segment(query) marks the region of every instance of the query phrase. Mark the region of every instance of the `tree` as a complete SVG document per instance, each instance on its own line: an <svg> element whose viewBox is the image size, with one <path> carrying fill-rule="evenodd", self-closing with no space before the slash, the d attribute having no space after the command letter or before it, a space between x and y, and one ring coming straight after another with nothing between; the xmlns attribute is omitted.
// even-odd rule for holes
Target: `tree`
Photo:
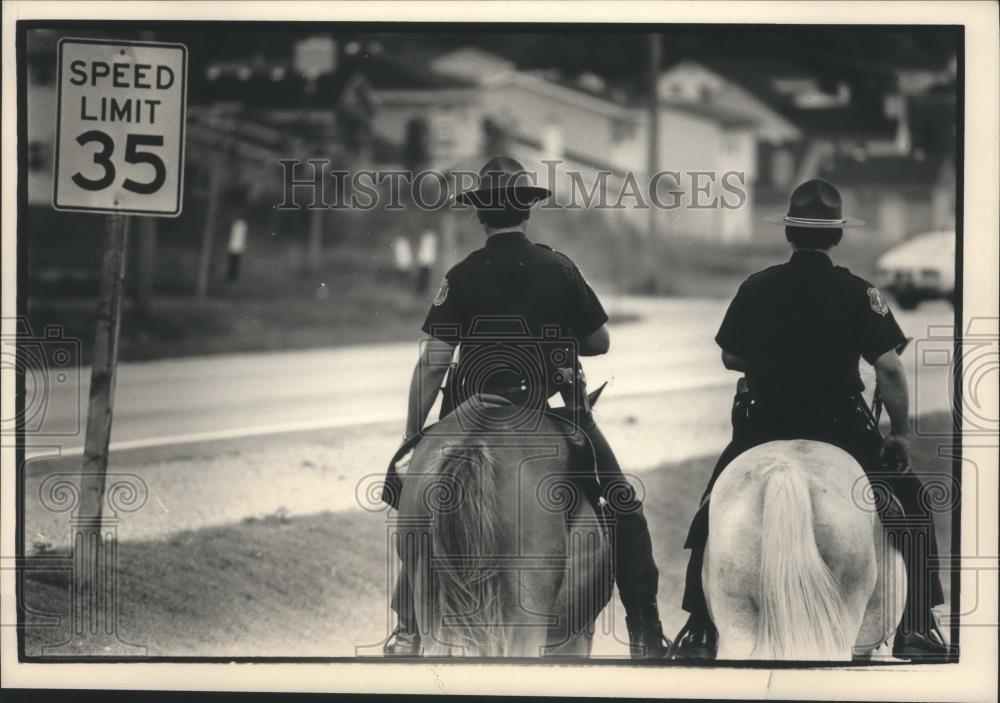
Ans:
<svg viewBox="0 0 1000 703"><path fill-rule="evenodd" d="M481 127L483 135L483 155L487 157L507 152L507 137L506 130L497 121L490 117L485 117L482 122Z"/></svg>

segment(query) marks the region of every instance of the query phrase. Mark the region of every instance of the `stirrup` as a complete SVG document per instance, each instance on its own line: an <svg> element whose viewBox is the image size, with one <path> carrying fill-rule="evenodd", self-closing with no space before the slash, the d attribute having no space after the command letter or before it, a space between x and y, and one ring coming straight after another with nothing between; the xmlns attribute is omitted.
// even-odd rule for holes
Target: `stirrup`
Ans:
<svg viewBox="0 0 1000 703"><path fill-rule="evenodd" d="M677 634L672 645L668 656L672 659L712 660L716 659L718 646L718 630L709 618L705 624L707 625L704 631L714 641L714 649L710 652L706 651L705 657L690 657L682 653L681 644L687 635L693 630L690 617Z"/></svg>
<svg viewBox="0 0 1000 703"><path fill-rule="evenodd" d="M422 652L422 644L420 636L418 633L404 631L398 625L383 646L383 652L384 656L407 656L414 657L421 656Z"/></svg>
<svg viewBox="0 0 1000 703"><path fill-rule="evenodd" d="M682 639L690 630L690 619L688 619L675 636L672 643L671 643L667 653L667 659L675 659L678 653L677 646Z"/></svg>
<svg viewBox="0 0 1000 703"><path fill-rule="evenodd" d="M631 659L669 659L673 644L662 632L662 625L652 629L648 634L653 635L654 642L643 642L643 635L641 632L636 635L637 642L633 641L632 633L629 634L629 654Z"/></svg>

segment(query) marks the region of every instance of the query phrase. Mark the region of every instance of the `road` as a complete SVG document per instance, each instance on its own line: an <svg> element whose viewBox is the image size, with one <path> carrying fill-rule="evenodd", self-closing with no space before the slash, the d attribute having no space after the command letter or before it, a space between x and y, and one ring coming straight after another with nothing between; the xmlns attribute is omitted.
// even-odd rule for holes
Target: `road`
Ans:
<svg viewBox="0 0 1000 703"><path fill-rule="evenodd" d="M181 445L185 443L402 421L408 382L419 347L413 342L272 353L227 355L120 364L112 441L112 450ZM669 300L632 297L612 300L611 311L640 319L613 326L613 349L609 355L585 360L592 388L603 381L611 382L602 403L605 414L612 405L617 412L635 398L667 395L684 391L730 388L736 376L722 369L713 337L725 303L717 300ZM86 416L86 372L80 373L80 382L59 383L51 372L44 424L68 433L64 436L29 437L29 456L81 454ZM923 413L947 407L949 395L946 368L918 366L912 344L903 358L913 383L919 379ZM919 340L932 326L950 325L951 310L944 304L930 304L913 313L897 314L905 330ZM708 411L713 418L726 417L728 403Z"/></svg>

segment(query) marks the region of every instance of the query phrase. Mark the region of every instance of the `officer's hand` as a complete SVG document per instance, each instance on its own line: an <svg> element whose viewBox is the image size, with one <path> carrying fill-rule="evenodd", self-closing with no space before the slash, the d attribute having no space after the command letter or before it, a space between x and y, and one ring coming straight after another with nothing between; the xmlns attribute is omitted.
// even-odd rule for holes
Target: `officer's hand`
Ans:
<svg viewBox="0 0 1000 703"><path fill-rule="evenodd" d="M883 440L880 460L883 466L901 472L907 471L910 466L910 441L907 435L894 434L890 434Z"/></svg>

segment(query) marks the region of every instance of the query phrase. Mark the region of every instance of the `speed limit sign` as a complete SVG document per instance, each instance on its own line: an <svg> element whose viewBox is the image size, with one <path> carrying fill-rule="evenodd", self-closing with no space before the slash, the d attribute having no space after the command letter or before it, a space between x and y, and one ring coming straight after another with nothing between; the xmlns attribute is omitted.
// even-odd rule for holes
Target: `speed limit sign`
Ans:
<svg viewBox="0 0 1000 703"><path fill-rule="evenodd" d="M174 216L180 214L182 201L187 50L182 44L64 38L58 44L58 110L53 207L64 210Z"/></svg>

